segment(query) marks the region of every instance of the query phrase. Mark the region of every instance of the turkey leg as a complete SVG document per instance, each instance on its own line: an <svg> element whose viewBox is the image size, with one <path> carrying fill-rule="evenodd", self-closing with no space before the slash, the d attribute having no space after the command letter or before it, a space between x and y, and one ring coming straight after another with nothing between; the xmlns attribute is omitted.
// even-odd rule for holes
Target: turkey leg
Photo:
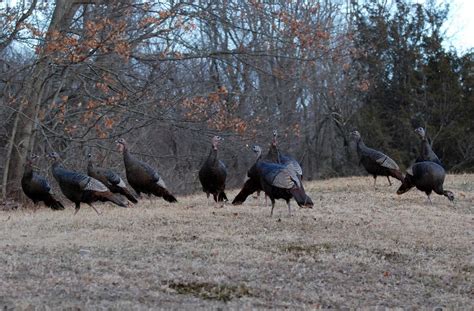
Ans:
<svg viewBox="0 0 474 311"><path fill-rule="evenodd" d="M77 202L75 204L75 210L74 215L76 215L80 209L80 204L81 203Z"/></svg>
<svg viewBox="0 0 474 311"><path fill-rule="evenodd" d="M431 205L433 206L433 204L431 200L430 195L427 195L427 197Z"/></svg>
<svg viewBox="0 0 474 311"><path fill-rule="evenodd" d="M98 215L101 215L101 213L90 203L87 205L91 206Z"/></svg>

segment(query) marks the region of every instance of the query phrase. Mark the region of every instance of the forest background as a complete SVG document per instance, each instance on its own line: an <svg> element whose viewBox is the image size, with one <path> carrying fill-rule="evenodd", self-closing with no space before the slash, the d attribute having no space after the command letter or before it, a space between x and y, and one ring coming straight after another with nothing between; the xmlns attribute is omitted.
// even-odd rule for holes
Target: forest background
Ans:
<svg viewBox="0 0 474 311"><path fill-rule="evenodd" d="M210 136L217 134L225 138L219 154L229 170L228 187L239 187L255 157L246 145L257 143L267 148L274 129L278 130L281 149L297 158L303 166L305 179L313 179L362 174L355 151L348 137L349 130L359 129L367 145L386 152L404 169L416 158L420 142L413 130L420 126L426 127L434 149L450 172L473 172L474 166L473 49L462 51L445 47L446 34L443 30L450 7L429 0L422 4L407 0L327 1L304 0L142 1L128 0L98 1L72 0L40 1L32 0L0 5L0 173L3 199L21 199L20 180L27 155L59 151L67 167L84 171L87 153L92 153L100 165L123 172L123 162L113 143L120 136L127 139L133 152L157 168L171 189L177 193L190 193L200 189L197 173L210 148ZM37 166L51 178L47 161L44 157Z"/></svg>

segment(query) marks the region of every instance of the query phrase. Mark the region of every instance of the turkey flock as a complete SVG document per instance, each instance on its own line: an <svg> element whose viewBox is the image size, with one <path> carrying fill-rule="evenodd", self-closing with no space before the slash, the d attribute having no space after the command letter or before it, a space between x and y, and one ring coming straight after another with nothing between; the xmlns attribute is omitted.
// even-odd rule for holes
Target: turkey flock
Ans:
<svg viewBox="0 0 474 311"><path fill-rule="evenodd" d="M94 165L92 154L88 154L87 174L67 169L61 165L59 156L55 151L48 155L52 163L51 167L52 173L64 196L75 204L75 214L79 211L81 202L87 204L100 214L93 204L98 201L109 202L121 207L127 207L138 202L141 193L161 197L168 202L175 203L177 199L168 188L162 177L151 165L138 159L131 154L125 139L121 138L116 141L118 149L123 157L126 178L133 191L129 189L119 174L110 169ZM246 179L241 189L232 202L233 205L242 205L250 195L263 192L270 199L271 205L270 215L272 217L276 199L286 200L289 215L291 215L291 199L295 200L299 207L312 208L314 204L311 198L306 194L303 184L303 171L298 161L289 155L282 153L278 147L278 132L273 130L273 136L267 153L262 156L262 148L256 144L251 148L255 155L255 162L248 171ZM380 151L367 147L358 131L352 131L349 138L356 143L359 162L374 179L375 188L377 176L385 176L391 186L390 176L402 182L396 194L402 194L415 187L426 194L431 204L430 196L433 191L437 194L445 196L453 203L454 195L451 191L442 189L446 173L441 162L432 149L424 129L420 127L415 130L421 140L420 155L406 171L404 176L396 162ZM226 166L218 157L219 145L223 140L220 136L213 136L210 151L198 174L200 182L209 202L211 194L215 204L221 207L228 201L225 191L227 174ZM54 210L64 210L64 205L56 198L47 179L32 169L37 156L33 155L26 162L21 183L24 194L36 204L42 201L48 207Z"/></svg>

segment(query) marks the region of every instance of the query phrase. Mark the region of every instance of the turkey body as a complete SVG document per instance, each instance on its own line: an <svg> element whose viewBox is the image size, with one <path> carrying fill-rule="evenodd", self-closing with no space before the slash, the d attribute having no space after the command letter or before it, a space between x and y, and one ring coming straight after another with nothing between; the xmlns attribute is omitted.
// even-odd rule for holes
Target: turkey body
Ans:
<svg viewBox="0 0 474 311"><path fill-rule="evenodd" d="M115 195L101 182L89 176L63 168L58 162L59 158L54 152L51 156L55 161L52 166L52 172L54 177L58 183L63 194L71 201L75 203L76 209L76 214L80 207L80 203L86 203L93 207L92 204L97 201L107 202L108 201L122 207L128 207L119 197Z"/></svg>
<svg viewBox="0 0 474 311"><path fill-rule="evenodd" d="M87 174L91 177L96 179L103 183L112 193L118 193L123 195L130 201L134 203L138 202L134 196L127 188L124 182L120 176L110 169L94 166L89 154L89 161L87 169Z"/></svg>
<svg viewBox="0 0 474 311"><path fill-rule="evenodd" d="M127 180L132 188L133 188L139 197L141 193L162 197L167 201L172 203L177 202L177 200L172 193L168 190L164 181L158 173L148 164L135 158L135 157L131 155L126 145L125 140L119 138L118 143L123 154L124 163L126 172Z"/></svg>
<svg viewBox="0 0 474 311"><path fill-rule="evenodd" d="M377 176L386 176L391 186L391 183L389 177L393 177L403 182L403 176L397 163L388 156L381 152L371 148L367 147L362 140L360 136L359 132L355 131L350 134L356 140L357 146L357 151L359 156L360 162L368 173L374 177L374 187L376 180Z"/></svg>
<svg viewBox="0 0 474 311"><path fill-rule="evenodd" d="M56 199L53 193L49 184L45 178L33 170L31 160L26 162L24 173L21 182L22 188L26 196L32 200L35 205L39 202L43 202L48 207L54 210L64 210L64 206L60 201Z"/></svg>
<svg viewBox="0 0 474 311"><path fill-rule="evenodd" d="M426 161L424 162L419 162L412 165L407 171L402 184L396 194L402 194L414 187L423 192L429 197L432 192L445 196L451 201L455 200L452 191L444 190L443 186L445 178L445 171L443 167L431 161Z"/></svg>
<svg viewBox="0 0 474 311"><path fill-rule="evenodd" d="M221 138L213 137L216 142L211 149L209 154L205 162L199 171L198 176L202 186L203 190L206 194L208 198L210 194L212 194L215 202L223 202L228 200L225 191L227 173L227 169L222 161L218 159L217 154L217 142Z"/></svg>
<svg viewBox="0 0 474 311"><path fill-rule="evenodd" d="M362 155L360 158L360 162L369 174L375 178L378 176L390 176L402 180L400 169L396 163L387 156L372 149L373 153L369 156Z"/></svg>
<svg viewBox="0 0 474 311"><path fill-rule="evenodd" d="M275 200L280 199L285 200L288 206L289 213L291 214L290 199L294 198L298 205L302 207L312 207L313 203L310 197L306 195L306 194L297 173L292 166L266 162L260 160L255 164L256 173L259 176L261 187L265 193L270 199L272 204L271 215L273 215L273 211L275 204Z"/></svg>

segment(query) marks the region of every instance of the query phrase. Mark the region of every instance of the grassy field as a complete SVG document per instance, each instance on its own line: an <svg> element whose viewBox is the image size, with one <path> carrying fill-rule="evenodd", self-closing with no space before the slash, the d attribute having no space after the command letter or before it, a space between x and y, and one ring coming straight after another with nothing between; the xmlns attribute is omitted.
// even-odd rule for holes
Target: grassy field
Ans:
<svg viewBox="0 0 474 311"><path fill-rule="evenodd" d="M263 206L263 200L251 198L242 206L227 205L223 208L208 207L204 194L179 198L180 204L170 205L161 200L144 200L135 208L124 209L105 204L96 206L103 212L100 217L86 204L75 217L72 206L60 213L43 208L36 211L24 209L0 212L0 309L16 308L24 309L44 305L53 308L112 309L142 309L160 306L166 308L330 308L371 306L406 307L413 306L474 308L473 276L473 245L474 175L448 175L444 188L454 191L457 200L454 206L444 197L432 195L433 207L423 193L414 190L400 197L395 194L399 182L389 187L387 181L380 178L377 191L373 190L371 177L343 178L306 183L306 188L315 203L315 209L300 209L293 203L294 216L289 217L284 201L278 201L273 218L269 217L270 207ZM231 191L229 197L234 197L237 191Z"/></svg>

